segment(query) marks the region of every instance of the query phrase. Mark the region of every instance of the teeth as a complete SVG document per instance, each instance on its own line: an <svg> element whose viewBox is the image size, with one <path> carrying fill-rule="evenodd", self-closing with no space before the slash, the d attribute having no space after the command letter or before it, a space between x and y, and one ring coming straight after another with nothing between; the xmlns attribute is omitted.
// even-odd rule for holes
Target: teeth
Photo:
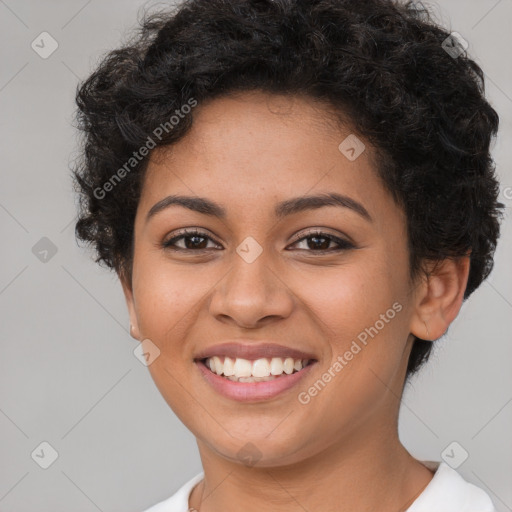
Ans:
<svg viewBox="0 0 512 512"><path fill-rule="evenodd" d="M266 377L270 375L270 364L268 360L264 358L263 359L259 359L253 362L252 367L252 376L257 377Z"/></svg>
<svg viewBox="0 0 512 512"><path fill-rule="evenodd" d="M214 356L213 359L213 363L215 367L215 373L217 373L217 375L221 375L223 372L223 363L218 356Z"/></svg>
<svg viewBox="0 0 512 512"><path fill-rule="evenodd" d="M251 361L237 358L234 365L234 376L238 378L243 377L250 377L252 374L252 365ZM218 367L216 366L218 374L222 373L223 367L220 373L218 371Z"/></svg>
<svg viewBox="0 0 512 512"><path fill-rule="evenodd" d="M235 362L234 360L228 357L225 357L224 361L223 370L223 374L226 376L234 376L235 374L234 366Z"/></svg>
<svg viewBox="0 0 512 512"><path fill-rule="evenodd" d="M228 357L213 356L205 361L206 366L214 373L218 375L222 375L234 381L245 382L265 381L274 379L284 373L288 375L301 370L310 362L308 360L274 357L269 360L268 358L261 358L253 361L240 358L233 359Z"/></svg>
<svg viewBox="0 0 512 512"><path fill-rule="evenodd" d="M286 358L284 361L283 367L284 371L286 374L290 374L293 373L294 365L294 360L291 358Z"/></svg>
<svg viewBox="0 0 512 512"><path fill-rule="evenodd" d="M273 375L281 375L283 372L283 360L280 358L273 357L271 361L270 369L270 373Z"/></svg>

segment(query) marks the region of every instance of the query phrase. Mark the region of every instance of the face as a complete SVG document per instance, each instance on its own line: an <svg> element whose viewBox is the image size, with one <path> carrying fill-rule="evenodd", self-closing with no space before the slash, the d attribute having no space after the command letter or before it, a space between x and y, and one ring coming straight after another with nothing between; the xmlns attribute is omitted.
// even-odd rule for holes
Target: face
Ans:
<svg viewBox="0 0 512 512"><path fill-rule="evenodd" d="M370 143L356 159L349 159L338 147L351 132L327 123L324 108L305 98L247 93L196 106L192 130L172 148L155 150L150 160L136 216L132 286L124 286L136 338L150 340L161 352L148 367L157 386L172 409L197 438L203 449L236 462L249 442L256 447L260 465L270 466L295 462L344 444L395 423L416 318L414 285L409 279L406 219L376 175ZM240 372L257 359L266 359L271 366L273 358L297 355L312 360L302 371L277 376L267 382L236 383L225 377L214 375L198 358L220 343L229 345L209 351L215 356L246 359L237 365ZM168 196L185 196L207 200L208 204L171 202Z"/></svg>

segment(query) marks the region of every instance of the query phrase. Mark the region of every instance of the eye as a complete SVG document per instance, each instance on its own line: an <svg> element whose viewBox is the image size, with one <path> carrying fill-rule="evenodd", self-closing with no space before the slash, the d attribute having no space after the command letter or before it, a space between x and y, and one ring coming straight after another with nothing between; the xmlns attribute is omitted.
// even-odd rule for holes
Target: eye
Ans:
<svg viewBox="0 0 512 512"><path fill-rule="evenodd" d="M355 247L351 242L321 231L314 231L308 233L300 238L302 234L296 235L296 241L292 244L295 245L305 242L307 248L312 249L307 252L336 252L345 250L354 249ZM338 247L332 248L330 247L333 242L338 245Z"/></svg>
<svg viewBox="0 0 512 512"><path fill-rule="evenodd" d="M321 252L325 253L341 251L356 248L351 242L330 234L317 230L306 234L306 236L297 235L292 245L296 245L301 243L305 243L307 252ZM171 238L162 243L162 248L179 251L189 251L200 252L213 248L208 246L208 242L216 243L208 234L197 229L188 229L184 228ZM337 247L330 247L333 242ZM182 243L181 247L177 243Z"/></svg>
<svg viewBox="0 0 512 512"><path fill-rule="evenodd" d="M208 245L208 241L214 241L207 233L194 229L181 229L177 235L162 243L162 247L167 249L180 251L180 250L184 251L191 250L197 252L203 251L209 249ZM183 242L184 246L178 246L176 242Z"/></svg>

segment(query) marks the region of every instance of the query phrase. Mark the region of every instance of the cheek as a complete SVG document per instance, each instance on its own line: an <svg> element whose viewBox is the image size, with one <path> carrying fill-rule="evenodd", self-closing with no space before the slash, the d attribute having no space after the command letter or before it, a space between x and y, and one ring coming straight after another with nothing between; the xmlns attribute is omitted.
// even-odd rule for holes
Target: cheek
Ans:
<svg viewBox="0 0 512 512"><path fill-rule="evenodd" d="M201 301L210 287L207 277L184 266L176 265L157 257L150 258L140 258L138 266L134 266L134 291L136 299L136 307L141 335L151 339L167 350L175 350L180 346L169 342L177 338L194 316L195 308L200 307ZM168 346L163 345L166 341Z"/></svg>
<svg viewBox="0 0 512 512"><path fill-rule="evenodd" d="M401 279L389 269L386 263L376 258L365 257L354 263L329 270L324 269L314 274L301 273L297 280L296 289L300 290L301 299L307 304L313 313L327 329L326 336L336 340L341 345L377 321L380 315L385 313L398 298L400 286L396 279Z"/></svg>
<svg viewBox="0 0 512 512"><path fill-rule="evenodd" d="M323 331L330 353L330 360L323 361L320 380L324 382L303 391L311 397L311 401L307 407L313 417L326 418L326 426L333 438L339 435L340 411L343 411L344 427L349 430L362 423L367 416L376 412L389 392L398 369L402 363L404 345L406 341L406 306L403 302L402 284L396 282L401 278L380 262L376 262L362 266L346 267L337 274L324 279L311 279L308 296L314 297L315 303L310 305L318 319L317 323Z"/></svg>
<svg viewBox="0 0 512 512"><path fill-rule="evenodd" d="M183 384L189 377L189 373L192 363L186 350L191 350L184 342L187 335L194 326L197 316L197 310L201 307L202 301L211 285L207 281L183 266L179 266L152 255L145 259L139 258L138 264L134 266L134 289L136 300L136 309L141 336L149 339L157 345L161 354L147 367L155 384L170 407L186 422L187 418L187 408L190 408L189 395L183 392Z"/></svg>
<svg viewBox="0 0 512 512"><path fill-rule="evenodd" d="M394 263L384 256L377 256L368 252L355 263L327 272L320 272L315 276L301 277L310 310L317 318L315 322L323 332L330 358L324 362L322 370L330 374L324 374L330 383L323 399L318 401L318 407L322 403L353 411L355 416L374 405L386 390L380 379L389 384L402 362L404 346L407 340L407 279L402 266Z"/></svg>

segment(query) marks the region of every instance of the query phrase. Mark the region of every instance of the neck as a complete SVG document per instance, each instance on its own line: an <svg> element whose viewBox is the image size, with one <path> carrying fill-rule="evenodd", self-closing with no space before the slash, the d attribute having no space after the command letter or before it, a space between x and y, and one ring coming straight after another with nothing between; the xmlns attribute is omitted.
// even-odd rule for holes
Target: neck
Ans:
<svg viewBox="0 0 512 512"><path fill-rule="evenodd" d="M277 467L257 465L248 467L219 456L198 439L198 445L205 475L203 481L194 488L189 502L198 512L227 512L242 510L249 512L265 510L271 504L274 512L313 510L367 511L394 512L406 510L432 479L432 472L413 458L400 443L395 428L382 428L376 429L374 425L372 433L359 428L349 436L317 453L291 465Z"/></svg>

